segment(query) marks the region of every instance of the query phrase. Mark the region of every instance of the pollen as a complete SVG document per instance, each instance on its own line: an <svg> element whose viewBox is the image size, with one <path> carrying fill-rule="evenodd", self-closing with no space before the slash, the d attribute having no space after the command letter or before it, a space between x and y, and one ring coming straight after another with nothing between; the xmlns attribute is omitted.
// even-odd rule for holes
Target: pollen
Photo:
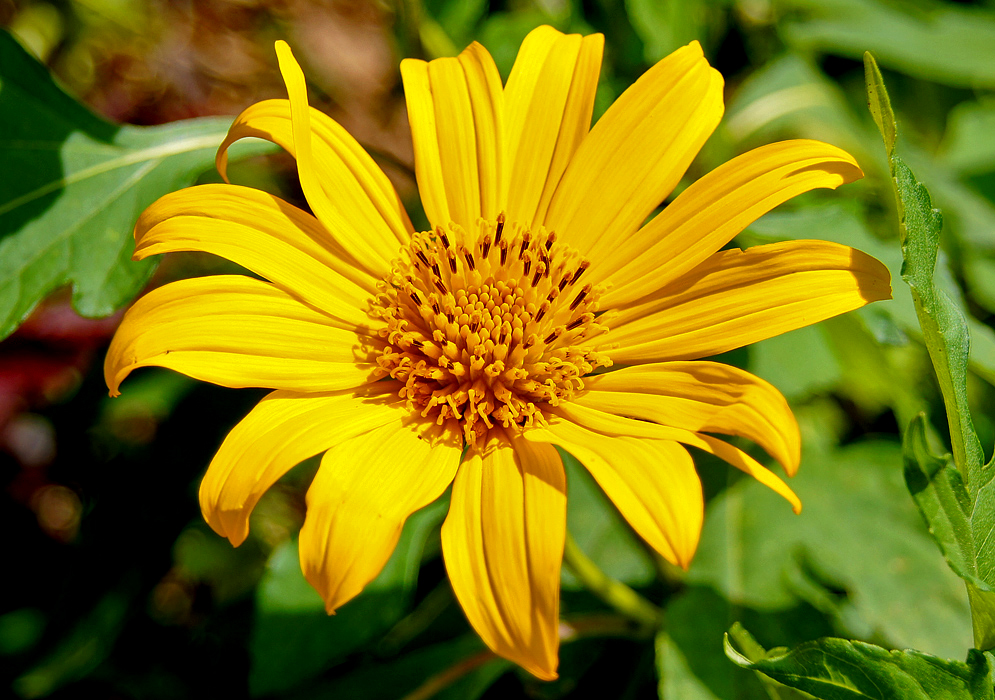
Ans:
<svg viewBox="0 0 995 700"><path fill-rule="evenodd" d="M598 300L602 289L585 283L584 274L591 264L576 252L558 241L554 232L506 222L502 214L494 221L478 220L472 233L455 224L416 234L393 265L391 274L379 284L371 312L385 323L380 333L386 344L378 359L379 371L401 383L399 394L413 411L460 429L467 444L474 445L493 428L518 429L544 422L544 412L583 389L583 377L599 367L611 365L608 358L580 345L584 340L607 330L598 320Z"/></svg>

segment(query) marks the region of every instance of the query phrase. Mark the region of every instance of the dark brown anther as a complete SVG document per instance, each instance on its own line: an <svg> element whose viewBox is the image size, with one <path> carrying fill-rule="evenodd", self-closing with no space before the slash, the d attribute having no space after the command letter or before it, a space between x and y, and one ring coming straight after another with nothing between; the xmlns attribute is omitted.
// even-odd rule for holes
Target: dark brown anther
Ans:
<svg viewBox="0 0 995 700"><path fill-rule="evenodd" d="M522 347L525 349L528 349L534 345L537 339L534 334L528 337L523 343Z"/></svg>
<svg viewBox="0 0 995 700"><path fill-rule="evenodd" d="M471 333L476 332L479 328L481 323L480 318L474 317L470 324L469 329Z"/></svg>
<svg viewBox="0 0 995 700"><path fill-rule="evenodd" d="M436 233L439 238L443 244L446 249L450 248L450 242L445 232L441 226L436 226Z"/></svg>
<svg viewBox="0 0 995 700"><path fill-rule="evenodd" d="M548 302L544 302L540 307L535 316L533 321L537 322L541 321L550 308L550 304Z"/></svg>
<svg viewBox="0 0 995 700"><path fill-rule="evenodd" d="M433 273L437 278L441 278L441 272L439 266L437 262L434 262L431 266Z"/></svg>
<svg viewBox="0 0 995 700"><path fill-rule="evenodd" d="M525 257L523 265L523 276L527 277L531 269L531 257Z"/></svg>
<svg viewBox="0 0 995 700"><path fill-rule="evenodd" d="M553 288L547 296L547 300L551 302L558 298L560 291L561 290L557 288Z"/></svg>
<svg viewBox="0 0 995 700"><path fill-rule="evenodd" d="M471 252L464 250L463 253L468 267L471 271L475 271L475 261L473 256Z"/></svg>
<svg viewBox="0 0 995 700"><path fill-rule="evenodd" d="M583 324L585 320L583 316L582 316L577 318L572 321L566 326L566 330L569 331L574 329L578 327Z"/></svg>
<svg viewBox="0 0 995 700"><path fill-rule="evenodd" d="M500 251L500 265L503 266L505 265L507 259L508 249L507 245L504 241L499 245Z"/></svg>
<svg viewBox="0 0 995 700"><path fill-rule="evenodd" d="M519 259L522 259L525 252L528 248L531 242L531 235L529 231L523 232L521 247L518 255Z"/></svg>
<svg viewBox="0 0 995 700"><path fill-rule="evenodd" d="M431 265L425 255L423 250L419 249L415 253L417 257L421 262L427 266Z"/></svg>
<svg viewBox="0 0 995 700"><path fill-rule="evenodd" d="M494 243L496 245L500 242L503 233L503 229L505 225L505 216L503 212L497 216L497 223L495 232Z"/></svg>
<svg viewBox="0 0 995 700"><path fill-rule="evenodd" d="M424 343L422 341L415 339L414 339L410 341L411 345L417 349L420 350L424 347Z"/></svg>
<svg viewBox="0 0 995 700"><path fill-rule="evenodd" d="M454 275L457 271L457 263L455 255L450 250L448 260L451 271Z"/></svg>
<svg viewBox="0 0 995 700"><path fill-rule="evenodd" d="M432 305L432 309L435 314L440 314L441 312L441 308L437 300L433 300Z"/></svg>
<svg viewBox="0 0 995 700"><path fill-rule="evenodd" d="M545 243L545 248L548 252L550 250L556 239L556 235L555 231L551 231L548 236Z"/></svg>
<svg viewBox="0 0 995 700"><path fill-rule="evenodd" d="M409 294L409 296L416 306L421 306L423 302L419 296L416 291L412 290Z"/></svg>
<svg viewBox="0 0 995 700"><path fill-rule="evenodd" d="M569 283L571 285L576 283L581 276L591 264L585 260L580 263L580 264Z"/></svg>
<svg viewBox="0 0 995 700"><path fill-rule="evenodd" d="M564 276L561 280L558 286L559 291L563 291L570 282L570 276Z"/></svg>
<svg viewBox="0 0 995 700"><path fill-rule="evenodd" d="M548 345L554 341L562 334L563 330L562 328L557 328L552 332L544 339L544 343Z"/></svg>
<svg viewBox="0 0 995 700"><path fill-rule="evenodd" d="M576 308L592 290L592 285L588 284L579 292L571 304L569 308L571 310L577 309Z"/></svg>
<svg viewBox="0 0 995 700"><path fill-rule="evenodd" d="M481 244L481 248L482 258L486 259L489 253L492 244L489 236L486 236Z"/></svg>
<svg viewBox="0 0 995 700"><path fill-rule="evenodd" d="M442 280L437 277L434 281L435 287L444 295L448 293L448 290Z"/></svg>
<svg viewBox="0 0 995 700"><path fill-rule="evenodd" d="M540 279L541 279L545 276L546 272L545 266L540 263L531 281L531 286L536 287Z"/></svg>

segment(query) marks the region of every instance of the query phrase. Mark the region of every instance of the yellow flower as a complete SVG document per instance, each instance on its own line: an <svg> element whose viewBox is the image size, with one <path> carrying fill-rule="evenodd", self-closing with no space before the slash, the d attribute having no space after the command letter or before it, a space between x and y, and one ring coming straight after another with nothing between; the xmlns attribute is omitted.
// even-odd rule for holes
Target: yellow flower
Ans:
<svg viewBox="0 0 995 700"><path fill-rule="evenodd" d="M636 531L667 560L686 568L695 552L703 517L702 488L685 444L713 453L777 491L798 511L801 503L781 479L714 433L755 440L792 475L800 462L798 428L784 398L771 385L735 367L698 360L890 297L889 273L878 261L854 249L821 241L798 241L740 249L719 250L749 223L792 196L816 188L833 188L862 176L852 156L833 146L807 139L771 144L741 155L692 184L650 221L721 118L723 81L694 42L654 65L590 128L604 39L540 27L526 37L505 87L487 50L475 43L456 58L401 63L421 196L433 231L415 232L390 182L354 139L330 118L308 107L304 76L285 43L276 46L290 98L253 104L236 119L217 157L224 174L227 146L246 135L270 139L293 154L312 215L261 191L225 184L194 187L163 197L143 213L135 229L136 258L180 250L201 250L233 260L264 279L223 275L175 282L147 294L127 313L108 353L104 373L112 394L135 367L157 365L224 386L274 388L226 438L203 479L199 500L208 523L237 546L247 537L251 510L265 490L299 461L323 453L299 539L302 570L332 611L359 593L388 560L407 517L452 487L450 510L442 530L443 555L453 589L471 625L491 649L543 679L556 678L560 568L565 536L566 482L556 444L579 458Z"/></svg>

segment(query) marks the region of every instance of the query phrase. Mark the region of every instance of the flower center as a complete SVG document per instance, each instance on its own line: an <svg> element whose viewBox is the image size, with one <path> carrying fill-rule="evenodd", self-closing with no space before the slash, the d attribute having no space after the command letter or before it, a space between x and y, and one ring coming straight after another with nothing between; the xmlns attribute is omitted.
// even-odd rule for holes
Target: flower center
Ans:
<svg viewBox="0 0 995 700"><path fill-rule="evenodd" d="M458 422L467 443L472 445L492 428L528 427L543 419L543 410L569 398L584 386L581 377L611 361L604 356L577 346L584 338L606 330L595 320L600 290L584 283L583 275L590 265L573 250L557 242L555 233L506 222L502 214L496 221L478 221L475 236L455 224L416 234L393 266L391 275L381 283L371 311L386 322L380 333L387 343L378 360L382 373L404 384L398 395L423 416L434 416L437 423Z"/></svg>

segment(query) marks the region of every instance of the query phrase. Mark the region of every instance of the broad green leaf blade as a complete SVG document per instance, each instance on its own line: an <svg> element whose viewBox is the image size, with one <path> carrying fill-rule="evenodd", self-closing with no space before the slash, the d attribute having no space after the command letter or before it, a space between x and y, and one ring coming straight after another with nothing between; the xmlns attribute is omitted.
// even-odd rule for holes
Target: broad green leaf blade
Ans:
<svg viewBox="0 0 995 700"><path fill-rule="evenodd" d="M752 479L740 479L709 502L698 552L687 577L688 585L709 587L734 605L764 611L788 611L804 600L829 614L840 627L832 634L852 636L869 634L891 646L916 648L942 656L958 657L971 640L970 612L961 580L946 566L909 495L899 468L903 456L899 444L875 441L850 444L842 449L803 452L802 467L791 485L805 505L802 516L795 516L777 495ZM823 429L819 414L797 411L803 433ZM821 602L816 594L824 589Z"/></svg>
<svg viewBox="0 0 995 700"><path fill-rule="evenodd" d="M868 98L868 107L885 143L888 156L892 156L897 135L895 119L888 94L879 68L876 61L871 53L865 51L863 56L865 72L865 81Z"/></svg>
<svg viewBox="0 0 995 700"><path fill-rule="evenodd" d="M971 609L975 648L986 651L995 649L995 592L980 590L968 582L967 588Z"/></svg>
<svg viewBox="0 0 995 700"><path fill-rule="evenodd" d="M770 653L763 659L752 661L733 647L727 634L724 647L728 658L741 667L761 672L783 684L803 691L823 700L993 700L991 656L971 649L966 663L946 660L915 651L890 651L874 645L842 639L826 638L803 644L785 653Z"/></svg>
<svg viewBox="0 0 995 700"><path fill-rule="evenodd" d="M970 518L971 510L970 499L960 474L949 462L949 458L937 457L930 451L926 438L925 414L920 413L912 422L905 433L903 444L906 483L926 522L930 532L939 545L950 567L960 576L983 590L992 590L992 585L978 578L975 542Z"/></svg>
<svg viewBox="0 0 995 700"><path fill-rule="evenodd" d="M131 262L133 225L141 211L161 195L193 183L197 175L212 167L215 152L231 121L225 118L203 118L154 127L116 126L103 121L62 91L47 73L9 34L0 30L0 148L5 166L0 170L0 338L10 335L45 295L62 286L73 286L73 305L83 316L108 316L136 295L154 269L154 261Z"/></svg>
<svg viewBox="0 0 995 700"><path fill-rule="evenodd" d="M430 533L443 519L448 507L448 496L411 515L406 523L394 552L376 579L369 583L360 595L329 616L325 612L324 603L319 595L305 580L301 572L296 542L290 542L276 549L270 559L269 567L257 590L255 623L250 644L252 664L249 679L250 690L254 696L288 690L312 678L336 661L368 644L391 628L408 610L425 544Z"/></svg>

